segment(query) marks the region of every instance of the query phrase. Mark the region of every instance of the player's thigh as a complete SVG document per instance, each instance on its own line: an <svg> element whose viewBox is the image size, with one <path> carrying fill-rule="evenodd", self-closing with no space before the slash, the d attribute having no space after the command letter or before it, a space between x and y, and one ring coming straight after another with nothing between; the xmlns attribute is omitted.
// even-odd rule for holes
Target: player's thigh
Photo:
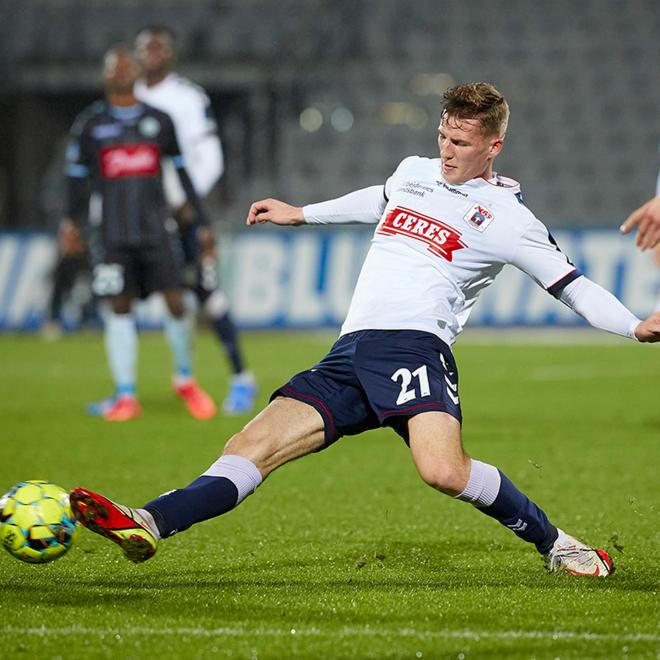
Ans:
<svg viewBox="0 0 660 660"><path fill-rule="evenodd" d="M169 235L164 235L158 245L144 247L140 249L140 287L141 295L145 296L156 291L165 292L180 289L182 284L182 260L176 237Z"/></svg>
<svg viewBox="0 0 660 660"><path fill-rule="evenodd" d="M224 455L236 454L249 459L258 467L264 477L278 467L290 461L318 450L324 445L325 436L323 419L314 407L301 401L285 397L277 397L239 432L230 439L225 448Z"/></svg>
<svg viewBox="0 0 660 660"><path fill-rule="evenodd" d="M425 482L435 488L452 495L462 492L469 478L470 460L463 450L460 422L450 414L438 411L432 411L416 415L408 420L408 434L412 458L420 475Z"/></svg>

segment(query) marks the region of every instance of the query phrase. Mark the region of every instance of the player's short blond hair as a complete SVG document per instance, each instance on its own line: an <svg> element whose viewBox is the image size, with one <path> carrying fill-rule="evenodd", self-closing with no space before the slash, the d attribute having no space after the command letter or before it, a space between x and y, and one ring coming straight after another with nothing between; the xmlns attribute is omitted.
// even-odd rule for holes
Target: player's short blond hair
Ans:
<svg viewBox="0 0 660 660"><path fill-rule="evenodd" d="M507 129L509 114L509 106L503 95L492 84L481 82L457 85L446 90L443 97L442 119L448 116L457 119L476 119L480 122L484 136L493 136L504 137Z"/></svg>

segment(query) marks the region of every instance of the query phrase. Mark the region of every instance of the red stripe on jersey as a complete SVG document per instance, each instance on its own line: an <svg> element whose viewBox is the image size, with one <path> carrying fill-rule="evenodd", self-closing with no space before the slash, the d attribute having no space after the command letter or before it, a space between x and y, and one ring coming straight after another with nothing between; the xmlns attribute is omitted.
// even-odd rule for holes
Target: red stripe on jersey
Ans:
<svg viewBox="0 0 660 660"><path fill-rule="evenodd" d="M104 178L109 179L128 177L141 177L154 176L160 172L160 148L154 144L125 144L102 148L100 155L101 174Z"/></svg>
<svg viewBox="0 0 660 660"><path fill-rule="evenodd" d="M453 258L453 252L468 246L460 238L462 233L438 220L404 207L396 207L386 217L382 225L378 228L377 233L390 236L399 234L426 243L428 251L451 262Z"/></svg>

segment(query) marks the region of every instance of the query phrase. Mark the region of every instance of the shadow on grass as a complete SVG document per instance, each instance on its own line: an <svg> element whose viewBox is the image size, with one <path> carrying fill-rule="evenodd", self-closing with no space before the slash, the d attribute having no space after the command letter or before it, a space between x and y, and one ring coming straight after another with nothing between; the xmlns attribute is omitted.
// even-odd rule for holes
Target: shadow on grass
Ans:
<svg viewBox="0 0 660 660"><path fill-rule="evenodd" d="M144 603L166 600L190 602L210 593L217 597L265 593L287 599L326 595L366 597L377 592L392 598L398 593L423 593L430 597L467 589L533 590L549 594L563 592L571 595L598 592L653 592L657 590L657 575L646 572L620 572L605 580L577 578L564 574L550 574L545 570L543 561L525 548L518 552L466 542L458 548L448 543L421 544L396 542L388 545L381 551L362 552L364 547L335 553L325 548L311 558L308 546L305 557L282 556L282 546L275 548L274 557L240 556L233 561L220 560L209 566L207 558L183 557L174 570L156 562L143 566L109 563L105 556L94 558L95 566L103 575L90 575L89 561L78 574L70 565L65 587L62 579L53 580L45 573L33 572L23 580L16 575L0 577L0 592L23 603L57 602L58 606L89 606L124 598L130 608L140 608ZM301 553L301 548L291 548L290 553ZM203 560L206 568L198 567Z"/></svg>

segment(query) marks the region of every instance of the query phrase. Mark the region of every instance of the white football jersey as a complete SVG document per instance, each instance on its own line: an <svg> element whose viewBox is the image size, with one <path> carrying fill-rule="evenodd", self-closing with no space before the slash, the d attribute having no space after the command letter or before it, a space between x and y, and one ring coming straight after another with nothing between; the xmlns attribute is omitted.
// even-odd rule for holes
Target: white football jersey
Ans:
<svg viewBox="0 0 660 660"><path fill-rule="evenodd" d="M409 157L402 161L383 189L371 188L361 210L370 209L369 219L362 214L354 219L360 222L372 221L378 224L358 280L346 319L341 330L342 334L365 329L415 329L432 333L451 345L464 326L481 291L491 283L505 264L512 264L531 276L537 283L554 294L580 275L553 241L546 227L523 205L519 185L513 180L497 176L492 180L474 179L460 185L446 184L441 175L440 159ZM331 202L303 207L306 221L310 223L346 222L330 212Z"/></svg>
<svg viewBox="0 0 660 660"><path fill-rule="evenodd" d="M221 143L217 134L217 125L211 111L210 101L203 89L186 78L171 72L160 82L152 86L147 86L143 80L138 80L133 91L138 99L168 114L173 121L186 168L197 192L200 197L205 197L223 173L224 165ZM176 207L185 201L185 195L173 170L165 169L164 174L165 188L169 204Z"/></svg>

